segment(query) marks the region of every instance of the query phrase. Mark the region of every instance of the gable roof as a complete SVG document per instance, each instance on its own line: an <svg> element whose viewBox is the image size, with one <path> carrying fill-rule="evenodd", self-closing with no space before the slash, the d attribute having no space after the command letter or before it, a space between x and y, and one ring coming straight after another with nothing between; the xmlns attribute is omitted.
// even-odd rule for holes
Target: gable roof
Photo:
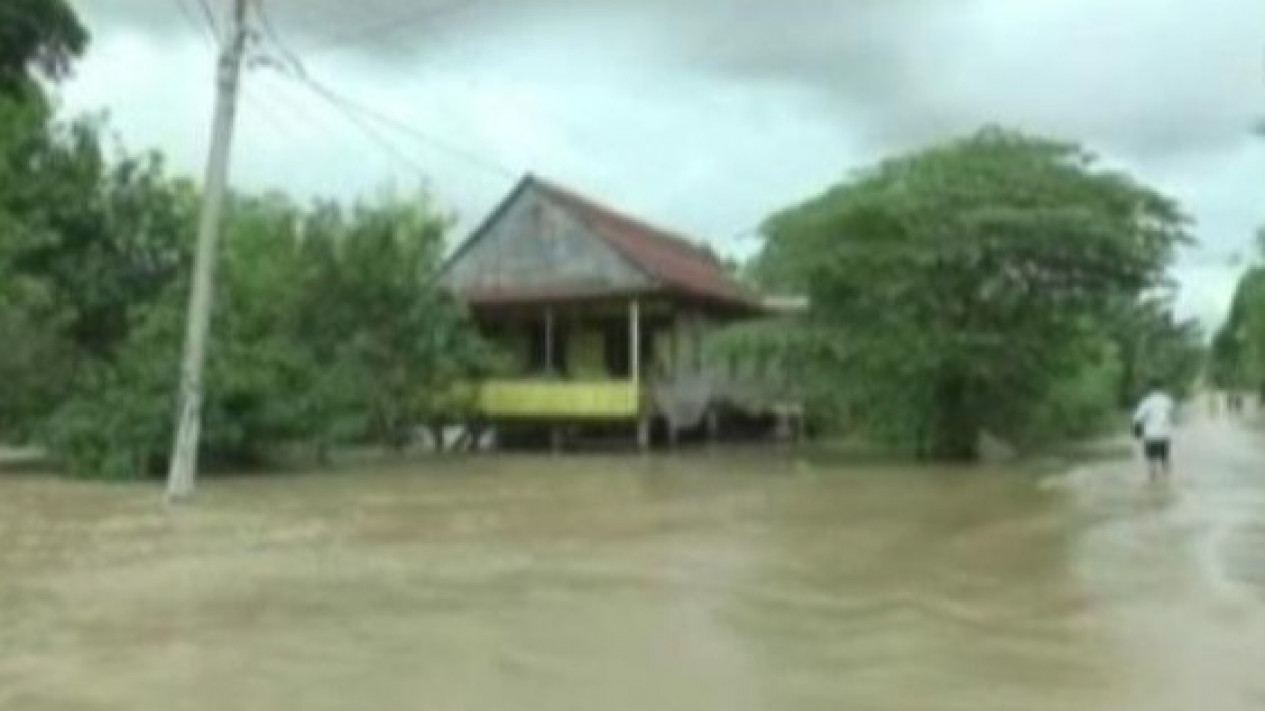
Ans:
<svg viewBox="0 0 1265 711"><path fill-rule="evenodd" d="M643 273L655 286L654 291L666 292L710 302L721 306L753 311L762 310L759 298L733 279L714 255L680 235L652 225L554 183L528 174L488 219L450 259L449 265L460 260L525 190L533 189L552 205L580 223L630 264Z"/></svg>

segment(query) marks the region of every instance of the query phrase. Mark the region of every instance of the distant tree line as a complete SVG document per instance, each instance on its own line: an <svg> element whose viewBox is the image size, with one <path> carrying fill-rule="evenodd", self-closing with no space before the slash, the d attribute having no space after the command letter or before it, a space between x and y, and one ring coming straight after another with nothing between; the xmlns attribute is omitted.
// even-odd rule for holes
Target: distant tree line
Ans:
<svg viewBox="0 0 1265 711"><path fill-rule="evenodd" d="M1227 320L1214 336L1209 373L1211 382L1220 389L1253 392L1265 396L1265 267L1257 265L1250 268L1239 280ZM1258 232L1258 252L1265 257L1265 227Z"/></svg>

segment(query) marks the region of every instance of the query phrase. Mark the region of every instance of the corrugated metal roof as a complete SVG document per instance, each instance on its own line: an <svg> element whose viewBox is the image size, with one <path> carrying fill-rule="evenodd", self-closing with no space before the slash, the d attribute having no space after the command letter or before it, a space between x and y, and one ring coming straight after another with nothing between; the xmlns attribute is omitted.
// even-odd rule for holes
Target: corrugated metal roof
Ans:
<svg viewBox="0 0 1265 711"><path fill-rule="evenodd" d="M680 235L652 225L552 182L528 175L511 192L464 244L455 251L441 271L442 275L451 274L453 266L466 256L506 213L510 206L529 190L576 221L647 278L650 286L632 293L626 286L614 290L565 284L522 287L461 289L458 296L472 305L498 307L535 303L668 294L747 314L764 313L766 309L760 297L737 282L713 254Z"/></svg>
<svg viewBox="0 0 1265 711"><path fill-rule="evenodd" d="M556 184L530 176L529 181L550 201L584 224L630 262L642 270L664 290L743 309L760 310L761 300L736 281L714 255L680 235L649 224Z"/></svg>

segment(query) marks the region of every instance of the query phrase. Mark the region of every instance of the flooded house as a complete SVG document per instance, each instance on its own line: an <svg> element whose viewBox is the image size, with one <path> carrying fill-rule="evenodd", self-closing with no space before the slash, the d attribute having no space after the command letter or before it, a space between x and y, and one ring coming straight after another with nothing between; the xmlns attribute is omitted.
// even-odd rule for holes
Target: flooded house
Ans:
<svg viewBox="0 0 1265 711"><path fill-rule="evenodd" d="M717 434L730 389L705 363L705 340L716 329L775 313L762 298L737 281L711 252L687 239L540 178L531 176L522 180L488 218L451 257L442 274L443 284L467 306L479 330L513 360L506 377L477 384L476 414L500 434L531 432L549 438L559 447L564 438L598 432L636 441L643 450L656 441L675 442L680 434Z"/></svg>

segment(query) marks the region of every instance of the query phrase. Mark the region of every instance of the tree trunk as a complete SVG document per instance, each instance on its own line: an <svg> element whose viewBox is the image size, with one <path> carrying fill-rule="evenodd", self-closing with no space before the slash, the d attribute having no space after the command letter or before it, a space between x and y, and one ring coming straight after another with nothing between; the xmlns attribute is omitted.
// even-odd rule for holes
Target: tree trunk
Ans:
<svg viewBox="0 0 1265 711"><path fill-rule="evenodd" d="M396 423L391 423L388 427L387 432L389 440L388 445L391 451L397 454L405 450L410 443L411 438L409 428L403 425Z"/></svg>
<svg viewBox="0 0 1265 711"><path fill-rule="evenodd" d="M923 413L918 422L915 428L914 435L914 455L916 460L920 462L928 461L931 457L928 433L931 429L930 423L931 419L929 414Z"/></svg>
<svg viewBox="0 0 1265 711"><path fill-rule="evenodd" d="M1137 375L1137 358L1136 351L1131 348L1127 350L1123 349L1122 370L1118 393L1118 405L1122 407L1128 407L1135 396Z"/></svg>
<svg viewBox="0 0 1265 711"><path fill-rule="evenodd" d="M481 421L475 420L468 423L465 429L465 441L461 451L469 453L476 453L480 451L481 444L486 433L486 428Z"/></svg>
<svg viewBox="0 0 1265 711"><path fill-rule="evenodd" d="M442 454L446 452L445 441L445 426L441 423L431 423L429 426L432 441L432 445L436 454Z"/></svg>
<svg viewBox="0 0 1265 711"><path fill-rule="evenodd" d="M979 435L981 428L970 405L968 383L960 377L950 376L941 382L937 389L933 407L933 418L929 435L929 455L932 460L952 462L971 462L979 460Z"/></svg>

